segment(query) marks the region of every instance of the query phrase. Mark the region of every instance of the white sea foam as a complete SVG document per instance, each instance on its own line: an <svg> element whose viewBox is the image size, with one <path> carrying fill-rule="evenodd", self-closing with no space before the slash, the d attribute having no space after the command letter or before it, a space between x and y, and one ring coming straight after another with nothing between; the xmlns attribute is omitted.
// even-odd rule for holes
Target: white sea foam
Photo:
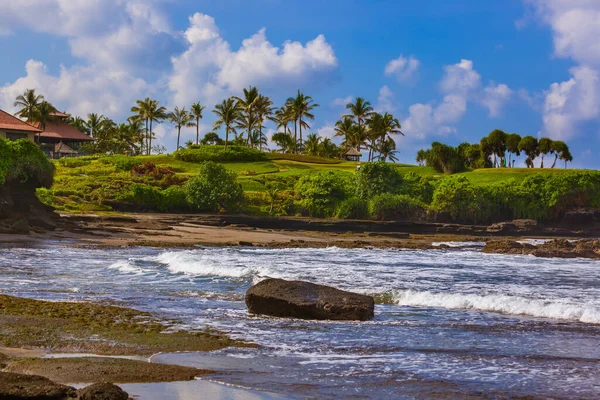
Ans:
<svg viewBox="0 0 600 400"><path fill-rule="evenodd" d="M215 257L207 256L202 253L191 251L185 251L183 252L164 252L156 257L156 261L167 266L170 272L175 273L183 273L195 276L209 276L233 278L238 278L249 277L259 275L264 275L268 272L266 268L256 267L249 267L239 262L233 262Z"/></svg>
<svg viewBox="0 0 600 400"><path fill-rule="evenodd" d="M470 309L514 315L526 315L536 317L578 321L584 323L600 324L600 307L592 304L575 304L555 299L534 299L518 296L513 296L498 294L479 295L475 294L445 293L437 293L425 291L402 290L393 293L394 302L399 305L435 307L450 309Z"/></svg>
<svg viewBox="0 0 600 400"><path fill-rule="evenodd" d="M108 268L111 269L117 270L123 273L134 274L143 274L145 271L141 268L136 266L130 262L128 261L119 261L110 265Z"/></svg>
<svg viewBox="0 0 600 400"><path fill-rule="evenodd" d="M445 242L434 242L430 244L433 246L441 246L443 245L454 248L471 247L481 247L485 246L486 242L469 242L451 241L447 241Z"/></svg>

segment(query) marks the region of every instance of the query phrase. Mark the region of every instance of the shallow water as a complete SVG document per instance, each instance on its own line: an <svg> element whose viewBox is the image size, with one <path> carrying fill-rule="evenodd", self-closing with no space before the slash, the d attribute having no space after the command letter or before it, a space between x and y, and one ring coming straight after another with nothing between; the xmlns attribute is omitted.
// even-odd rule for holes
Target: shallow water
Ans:
<svg viewBox="0 0 600 400"><path fill-rule="evenodd" d="M533 258L529 256L483 254L477 247L418 251L347 249L298 249L200 248L196 250L167 250L144 248L98 250L63 247L53 242L33 248L0 248L0 291L9 294L52 300L93 300L126 305L183 321L191 329L209 326L261 344L261 349L228 349L208 354L186 353L157 355L152 360L210 368L219 371L214 380L293 396L323 398L452 398L469 396L538 396L544 398L596 398L600 397L600 261ZM306 280L377 296L376 316L373 322L314 322L248 316L243 299L248 287L266 277Z"/></svg>

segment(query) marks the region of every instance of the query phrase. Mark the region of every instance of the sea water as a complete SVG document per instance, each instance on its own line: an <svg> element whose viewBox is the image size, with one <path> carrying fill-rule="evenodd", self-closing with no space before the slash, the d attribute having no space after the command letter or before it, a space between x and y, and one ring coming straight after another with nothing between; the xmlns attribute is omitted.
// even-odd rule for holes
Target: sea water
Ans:
<svg viewBox="0 0 600 400"><path fill-rule="evenodd" d="M348 398L352 399L493 397L533 396L543 398L600 398L600 261L483 254L478 243L466 243L438 250L320 249L202 248L183 250L144 248L101 249L77 248L50 242L34 246L5 246L0 249L0 293L49 300L93 301L132 307L182 321L182 329L212 328L260 345L259 349L232 348L210 353L158 354L151 359L156 362L174 363L216 370L211 380L295 398ZM251 285L269 277L303 280L376 296L375 320L368 322L323 322L250 316L245 309L244 294Z"/></svg>

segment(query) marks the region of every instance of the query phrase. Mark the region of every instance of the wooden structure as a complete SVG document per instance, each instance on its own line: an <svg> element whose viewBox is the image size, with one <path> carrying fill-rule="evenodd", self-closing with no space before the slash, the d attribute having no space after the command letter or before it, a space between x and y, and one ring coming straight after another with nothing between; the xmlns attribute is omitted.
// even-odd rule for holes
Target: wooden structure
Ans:
<svg viewBox="0 0 600 400"><path fill-rule="evenodd" d="M0 137L9 140L28 139L35 142L35 136L41 132L41 130L34 126L25 122L14 116L0 109Z"/></svg>
<svg viewBox="0 0 600 400"><path fill-rule="evenodd" d="M360 161L360 159L362 155L356 148L352 147L342 154L343 158L347 161L352 161L356 162Z"/></svg>
<svg viewBox="0 0 600 400"><path fill-rule="evenodd" d="M82 144L93 142L94 139L78 130L67 123L69 115L61 112L55 112L51 114L52 119L46 123L41 132L37 138L41 149L46 153L49 158L75 157L79 154L79 149Z"/></svg>

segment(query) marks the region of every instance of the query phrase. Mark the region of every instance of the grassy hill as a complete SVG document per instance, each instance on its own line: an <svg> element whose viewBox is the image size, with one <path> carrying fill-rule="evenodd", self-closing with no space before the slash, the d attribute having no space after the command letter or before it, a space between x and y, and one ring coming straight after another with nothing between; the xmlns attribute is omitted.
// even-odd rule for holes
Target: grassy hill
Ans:
<svg viewBox="0 0 600 400"><path fill-rule="evenodd" d="M43 189L37 194L46 203L55 206L58 210L68 212L107 211L121 208L121 204L127 203L127 194L134 184L162 190L172 187L180 187L192 176L197 175L200 164L178 160L168 155L130 157L119 156L105 157L85 157L74 159L55 160L56 172L52 189ZM226 168L238 174L238 181L246 193L248 203L245 212L257 214L265 213L266 195L265 181L276 179L285 180L289 190L297 179L305 175L322 171L335 171L350 175L355 173L357 164L353 162L346 162L315 157L269 154L267 160L251 162L228 162L222 163ZM569 169L481 169L457 174L464 176L476 185L485 184L513 179L519 181L532 174L559 174L578 171ZM131 173L132 164L151 162L157 166L172 169L172 176L159 178ZM428 167L400 164L394 164L402 174L412 172L425 177L440 178L444 176ZM294 197L292 192L283 190L280 196L283 200Z"/></svg>

